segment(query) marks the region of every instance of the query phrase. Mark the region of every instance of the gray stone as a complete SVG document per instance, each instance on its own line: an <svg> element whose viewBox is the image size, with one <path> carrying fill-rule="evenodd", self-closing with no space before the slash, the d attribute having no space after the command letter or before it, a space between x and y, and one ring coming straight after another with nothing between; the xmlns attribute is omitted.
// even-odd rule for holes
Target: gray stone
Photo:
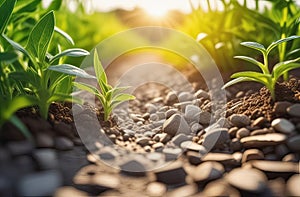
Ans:
<svg viewBox="0 0 300 197"><path fill-rule="evenodd" d="M144 106L147 108L147 112L151 114L155 113L157 110L157 108L154 104L148 103Z"/></svg>
<svg viewBox="0 0 300 197"><path fill-rule="evenodd" d="M181 161L174 161L176 162L172 162L168 165L163 166L162 168L159 168L156 170L154 172L156 176L156 180L159 182L161 182L168 185L183 185L187 182L185 180L187 175L185 170L184 169Z"/></svg>
<svg viewBox="0 0 300 197"><path fill-rule="evenodd" d="M180 148L190 151L192 151L204 153L204 152L206 153L207 151L205 147L201 145L191 141L186 141L182 142L180 146L182 147Z"/></svg>
<svg viewBox="0 0 300 197"><path fill-rule="evenodd" d="M37 149L33 152L33 156L37 163L39 167L39 169L44 170L49 170L56 169L58 166L57 154L56 153L53 149Z"/></svg>
<svg viewBox="0 0 300 197"><path fill-rule="evenodd" d="M159 119L158 115L156 114L151 114L149 120L154 121L158 121Z"/></svg>
<svg viewBox="0 0 300 197"><path fill-rule="evenodd" d="M193 100L193 94L192 94L188 92L180 92L178 96L179 103L180 102L191 101Z"/></svg>
<svg viewBox="0 0 300 197"><path fill-rule="evenodd" d="M194 123L195 124L192 124L191 129L192 133L195 133L193 134L197 133L203 129L203 126L202 125L198 123Z"/></svg>
<svg viewBox="0 0 300 197"><path fill-rule="evenodd" d="M263 152L258 149L249 149L247 150L243 153L242 160L243 163L247 162L251 160L260 160L264 159L264 155Z"/></svg>
<svg viewBox="0 0 300 197"><path fill-rule="evenodd" d="M204 162L193 169L191 174L190 175L196 183L197 182L204 182L214 180L222 177L225 170L222 164L221 164L217 162Z"/></svg>
<svg viewBox="0 0 300 197"><path fill-rule="evenodd" d="M200 113L199 116L199 123L204 125L208 125L210 122L212 117L210 113L205 111L204 111Z"/></svg>
<svg viewBox="0 0 300 197"><path fill-rule="evenodd" d="M295 135L297 136L294 136L288 139L287 141L287 145L289 148L291 150L295 152L300 152L300 135Z"/></svg>
<svg viewBox="0 0 300 197"><path fill-rule="evenodd" d="M178 101L178 99L176 94L177 93L172 91L170 92L166 95L165 103L169 104L170 105L171 105Z"/></svg>
<svg viewBox="0 0 300 197"><path fill-rule="evenodd" d="M288 196L300 196L300 192L299 188L300 182L300 176L299 174L295 174L297 175L294 175L288 180L287 185Z"/></svg>
<svg viewBox="0 0 300 197"><path fill-rule="evenodd" d="M162 150L164 146L164 144L160 142L156 142L158 143L153 144L152 148L156 151L162 151Z"/></svg>
<svg viewBox="0 0 300 197"><path fill-rule="evenodd" d="M150 138L146 137L140 137L142 138L137 138L136 141L136 143L142 146L145 146L149 144Z"/></svg>
<svg viewBox="0 0 300 197"><path fill-rule="evenodd" d="M274 105L274 109L275 113L279 115L283 115L287 113L287 108L291 106L292 104L290 102L284 101L279 101L281 102L276 102Z"/></svg>
<svg viewBox="0 0 300 197"><path fill-rule="evenodd" d="M159 120L162 120L166 118L165 115L165 113L163 112L157 112L156 115L157 115Z"/></svg>
<svg viewBox="0 0 300 197"><path fill-rule="evenodd" d="M237 168L228 173L227 177L226 175L226 180L233 186L241 190L257 193L264 191L267 185L267 177L261 171L254 169Z"/></svg>
<svg viewBox="0 0 300 197"><path fill-rule="evenodd" d="M200 90L197 91L194 95L195 97L200 99L201 98L206 99L204 100L209 99L210 99L210 97L209 93L208 93L205 91L200 89Z"/></svg>
<svg viewBox="0 0 300 197"><path fill-rule="evenodd" d="M172 141L176 146L180 146L181 143L185 141L191 140L191 137L189 137L186 135L181 133L179 134L174 137L173 137Z"/></svg>
<svg viewBox="0 0 300 197"><path fill-rule="evenodd" d="M274 129L279 132L286 134L288 134L294 131L295 130L295 126L291 122L286 119L282 118L278 118L274 120L273 120L271 124Z"/></svg>
<svg viewBox="0 0 300 197"><path fill-rule="evenodd" d="M55 141L55 147L57 150L61 150L66 151L64 150L69 150L73 149L74 145L74 143L69 139L65 137L56 137L54 141Z"/></svg>
<svg viewBox="0 0 300 197"><path fill-rule="evenodd" d="M54 146L54 142L53 137L46 133L38 133L36 136L36 146L39 148L52 148Z"/></svg>
<svg viewBox="0 0 300 197"><path fill-rule="evenodd" d="M18 183L17 190L18 196L53 196L53 195L57 188L61 187L63 182L61 174L57 171L42 171L44 172L40 172L26 175L20 179Z"/></svg>
<svg viewBox="0 0 300 197"><path fill-rule="evenodd" d="M198 122L199 120L199 115L201 111L201 109L197 106L191 105L187 105L185 111L185 118L187 121L188 122L194 122L192 121Z"/></svg>
<svg viewBox="0 0 300 197"><path fill-rule="evenodd" d="M266 146L273 146L278 145L284 143L287 138L287 136L283 134L277 133L269 133L271 134L259 135L251 136L242 138L241 141L244 147L249 148L253 147L254 148Z"/></svg>
<svg viewBox="0 0 300 197"><path fill-rule="evenodd" d="M6 145L7 149L13 157L14 156L25 155L30 154L33 150L33 144L29 141L11 141Z"/></svg>
<svg viewBox="0 0 300 197"><path fill-rule="evenodd" d="M210 150L214 148L218 148L223 147L226 142L229 141L230 137L227 128L217 128L212 130L211 130L206 133L204 137L204 140L202 145L207 149Z"/></svg>
<svg viewBox="0 0 300 197"><path fill-rule="evenodd" d="M171 136L173 136L180 133L189 134L191 133L190 127L189 126L183 117L177 114L173 114L169 119L164 122L163 127L163 131Z"/></svg>
<svg viewBox="0 0 300 197"><path fill-rule="evenodd" d="M162 153L156 152L153 152L149 153L145 156L150 160L155 162L162 161L164 159L164 155Z"/></svg>
<svg viewBox="0 0 300 197"><path fill-rule="evenodd" d="M249 125L250 123L251 122L249 117L243 114L234 114L230 116L229 119L232 124L237 127L244 127Z"/></svg>
<svg viewBox="0 0 300 197"><path fill-rule="evenodd" d="M295 104L287 108L287 111L290 116L299 117L300 117L300 104Z"/></svg>
<svg viewBox="0 0 300 197"><path fill-rule="evenodd" d="M183 151L179 148L164 148L162 152L165 154L165 160L168 161L176 160L178 157L182 152Z"/></svg>
<svg viewBox="0 0 300 197"><path fill-rule="evenodd" d="M169 109L169 110L165 112L165 116L167 119L170 118L170 117L178 112L178 109Z"/></svg>
<svg viewBox="0 0 300 197"><path fill-rule="evenodd" d="M133 130L125 129L124 128L124 133L130 136L130 137L134 137L135 136L135 132Z"/></svg>
<svg viewBox="0 0 300 197"><path fill-rule="evenodd" d="M146 169L143 163L137 159L132 159L120 165L120 167L123 173L126 174L133 176L144 176L145 174Z"/></svg>

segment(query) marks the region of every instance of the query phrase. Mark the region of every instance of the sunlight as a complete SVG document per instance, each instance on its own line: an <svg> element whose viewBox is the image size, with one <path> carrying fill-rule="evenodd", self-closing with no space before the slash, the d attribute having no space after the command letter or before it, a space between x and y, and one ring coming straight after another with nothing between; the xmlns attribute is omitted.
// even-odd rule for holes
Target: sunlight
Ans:
<svg viewBox="0 0 300 197"><path fill-rule="evenodd" d="M161 18L167 15L168 11L170 10L166 4L152 2L150 1L149 1L146 3L142 6L141 6L144 11L149 15L153 17L160 18Z"/></svg>

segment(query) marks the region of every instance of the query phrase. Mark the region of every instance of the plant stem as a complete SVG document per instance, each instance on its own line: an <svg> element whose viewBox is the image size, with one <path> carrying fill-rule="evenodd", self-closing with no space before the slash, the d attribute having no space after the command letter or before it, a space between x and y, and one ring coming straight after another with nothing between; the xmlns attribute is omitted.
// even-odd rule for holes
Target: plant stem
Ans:
<svg viewBox="0 0 300 197"><path fill-rule="evenodd" d="M283 39L287 37L286 30L288 15L288 3L287 5L283 10L283 14L281 22L281 35L280 39ZM285 42L281 44L282 45L278 47L279 53L279 61L282 62L285 60L286 47L287 43ZM285 72L283 76L283 78L286 82L288 80L289 76L288 72Z"/></svg>

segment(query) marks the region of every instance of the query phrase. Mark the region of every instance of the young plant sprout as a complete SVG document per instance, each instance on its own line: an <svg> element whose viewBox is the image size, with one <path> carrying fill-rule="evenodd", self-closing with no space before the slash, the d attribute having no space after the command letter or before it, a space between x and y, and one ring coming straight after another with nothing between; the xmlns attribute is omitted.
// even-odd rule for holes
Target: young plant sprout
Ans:
<svg viewBox="0 0 300 197"><path fill-rule="evenodd" d="M113 87L110 85L108 83L106 74L100 61L98 55L97 50L95 50L94 53L94 68L96 75L97 81L101 91L100 91L96 88L88 84L80 82L74 82L74 86L78 88L89 92L95 95L100 101L102 105L104 112L104 120L107 121L113 109L118 105L126 101L135 99L136 98L132 95L121 92L123 91L129 88L130 87Z"/></svg>
<svg viewBox="0 0 300 197"><path fill-rule="evenodd" d="M268 68L269 65L268 60L268 56L271 51L276 47L281 44L295 39L300 38L300 36L291 36L286 38L278 40L274 42L266 48L262 45L258 43L254 42L242 42L241 45L254 49L261 52L263 56L263 63L258 61L253 58L245 56L235 56L235 58L244 60L249 62L259 67L262 72L249 71L241 72L234 73L230 78L235 78L227 83L222 87L223 89L240 82L249 81L253 81L258 82L266 86L269 90L271 94L272 99L275 100L275 86L279 78L283 75L291 70L295 69L300 67L300 63L295 63L300 60L300 57L295 59L281 62L277 63L273 68L271 73Z"/></svg>

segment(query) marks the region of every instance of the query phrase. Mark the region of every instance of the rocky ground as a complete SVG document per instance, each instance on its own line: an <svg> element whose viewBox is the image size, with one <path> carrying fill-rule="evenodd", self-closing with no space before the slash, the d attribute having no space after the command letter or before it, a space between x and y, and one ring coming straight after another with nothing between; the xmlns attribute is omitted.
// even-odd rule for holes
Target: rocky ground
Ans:
<svg viewBox="0 0 300 197"><path fill-rule="evenodd" d="M212 112L211 92L198 88L194 91L186 91L185 87L176 92L154 84L147 84L136 93L137 99L131 102L128 108L120 108L116 110L110 122L103 123L101 112L88 106L75 105L72 112L70 106L57 104L52 106L49 121L41 120L34 111L20 112L19 116L34 134L35 143L26 140L10 125L5 126L2 138L7 142L0 148L0 196L157 196L300 196L298 185L300 185L299 165L300 153L300 114L299 81L293 80L288 83L280 85L283 97L279 97L279 101L273 102L264 88L255 93L243 91L229 91L227 109ZM73 123L76 119L82 121L80 125ZM100 120L102 127L98 126ZM87 135L82 134L83 129Z"/></svg>

